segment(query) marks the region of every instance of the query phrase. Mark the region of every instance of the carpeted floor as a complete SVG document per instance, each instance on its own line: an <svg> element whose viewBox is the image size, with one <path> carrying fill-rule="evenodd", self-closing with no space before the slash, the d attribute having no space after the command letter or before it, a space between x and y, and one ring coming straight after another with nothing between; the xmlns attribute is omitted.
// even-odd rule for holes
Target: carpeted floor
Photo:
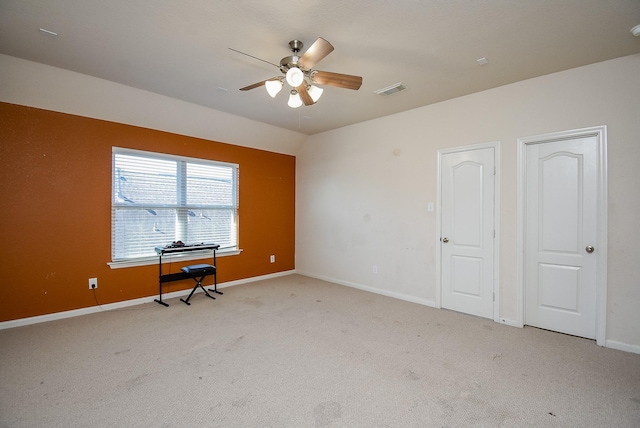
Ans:
<svg viewBox="0 0 640 428"><path fill-rule="evenodd" d="M466 315L431 308L296 275L225 288L215 302L197 293L189 307L175 299L167 309L155 303L0 331L0 427L521 427L640 427L640 355L599 347L592 341L532 328L517 329Z"/></svg>

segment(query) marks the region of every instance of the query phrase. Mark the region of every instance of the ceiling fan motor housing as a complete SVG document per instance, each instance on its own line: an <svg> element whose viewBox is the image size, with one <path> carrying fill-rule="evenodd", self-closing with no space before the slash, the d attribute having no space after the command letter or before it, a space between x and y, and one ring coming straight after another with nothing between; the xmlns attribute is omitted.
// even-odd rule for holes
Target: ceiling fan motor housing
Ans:
<svg viewBox="0 0 640 428"><path fill-rule="evenodd" d="M289 56L281 59L280 64L280 68L283 73L285 73L291 68L297 67L304 71L307 71L303 69L298 65L299 57L295 55L293 56Z"/></svg>
<svg viewBox="0 0 640 428"><path fill-rule="evenodd" d="M298 54L302 49L304 45L302 41L296 40L292 40L289 42L289 46L293 54L292 56L288 56L281 59L280 64L281 71L286 74L288 70L294 67L300 68L305 73L308 71L299 66L298 63L300 58Z"/></svg>

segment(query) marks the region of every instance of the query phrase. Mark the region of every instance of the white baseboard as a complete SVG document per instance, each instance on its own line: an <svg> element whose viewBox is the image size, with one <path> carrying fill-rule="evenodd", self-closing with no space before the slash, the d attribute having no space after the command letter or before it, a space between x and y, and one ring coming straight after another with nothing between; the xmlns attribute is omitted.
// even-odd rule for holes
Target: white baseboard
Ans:
<svg viewBox="0 0 640 428"><path fill-rule="evenodd" d="M19 319L0 322L0 330L23 326L45 322L68 318L95 313L107 310L111 310L153 302L158 296L156 295L146 297L96 306L61 312ZM261 276L226 282L217 284L217 288L224 288L283 276L287 276L296 273L295 269ZM174 292L163 294L163 300L168 299L185 296L191 292L191 288ZM205 287L213 286L213 284L203 285Z"/></svg>
<svg viewBox="0 0 640 428"><path fill-rule="evenodd" d="M298 274L329 282L354 288L394 298L435 308L439 308L435 301L427 299L420 299L413 296L381 290L374 288L351 282L345 281L301 271L297 271ZM506 318L500 317L498 323L513 327L521 328L524 326L517 321Z"/></svg>
<svg viewBox="0 0 640 428"><path fill-rule="evenodd" d="M221 284L218 284L218 288L224 288L253 282L275 278L292 275L298 273L295 269L293 270L285 271L254 277L239 280L231 281L226 282Z"/></svg>
<svg viewBox="0 0 640 428"><path fill-rule="evenodd" d="M431 307L438 308L433 300L418 298L404 294L391 292L351 282L295 270L286 271L255 277L221 283L216 286L220 288L225 288L294 274L298 274L325 281L361 290ZM0 322L0 330L62 319L132 306L153 302L157 295L96 306L20 319ZM640 345L634 345L612 340L606 340L604 346L610 348L640 355ZM163 295L163 299L171 299L188 295L192 289L187 289L169 293ZM514 320L500 317L499 323L518 328L523 328L522 324ZM208 288L214 284L202 285Z"/></svg>
<svg viewBox="0 0 640 428"><path fill-rule="evenodd" d="M640 345L633 345L620 342L611 340L606 340L605 343L605 347L606 347L623 351L638 354L640 354Z"/></svg>
<svg viewBox="0 0 640 428"><path fill-rule="evenodd" d="M437 307L434 301L428 299L416 298L418 297L378 289L360 284L347 281L345 281L301 271L298 270L296 273L309 277L353 288L398 299L431 307Z"/></svg>
<svg viewBox="0 0 640 428"><path fill-rule="evenodd" d="M422 299L398 293L389 292L347 281L340 280L333 278L302 271L297 271L298 274L325 281L366 291L398 299L420 304L431 307L438 308L434 301L426 299ZM606 340L605 346L610 348L638 354L640 354L640 346L610 340ZM497 322L512 327L521 328L525 327L522 323L508 318L500 317Z"/></svg>
<svg viewBox="0 0 640 428"><path fill-rule="evenodd" d="M499 317L499 323L502 324L513 327L522 328L524 327L523 324L517 321L501 317Z"/></svg>

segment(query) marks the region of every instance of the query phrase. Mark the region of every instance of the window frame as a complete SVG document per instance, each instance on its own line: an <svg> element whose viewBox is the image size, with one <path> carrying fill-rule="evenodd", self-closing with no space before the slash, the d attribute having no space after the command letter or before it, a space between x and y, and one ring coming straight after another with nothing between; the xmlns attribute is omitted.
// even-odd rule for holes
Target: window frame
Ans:
<svg viewBox="0 0 640 428"><path fill-rule="evenodd" d="M177 196L176 204L162 205L163 208L175 209L178 218L181 211L186 220L186 214L190 207L186 202L186 176L187 164L193 164L228 167L232 169L233 178L232 185L232 207L236 224L235 231L235 246L222 248L216 252L218 256L236 255L241 253L240 244L239 215L239 181L240 169L239 164L208 159L189 157L178 155L125 148L113 146L111 156L112 170L110 176L111 180L110 193L110 208L111 212L110 225L110 260L107 264L113 269L128 267L149 265L158 263L157 255L123 258L114 260L114 218L115 208L128 206L114 201L115 158L116 154L136 156L153 159L173 161L178 164L176 171L178 175L176 184ZM172 254L170 257L163 257L169 263L173 260L195 260L210 257L210 250Z"/></svg>

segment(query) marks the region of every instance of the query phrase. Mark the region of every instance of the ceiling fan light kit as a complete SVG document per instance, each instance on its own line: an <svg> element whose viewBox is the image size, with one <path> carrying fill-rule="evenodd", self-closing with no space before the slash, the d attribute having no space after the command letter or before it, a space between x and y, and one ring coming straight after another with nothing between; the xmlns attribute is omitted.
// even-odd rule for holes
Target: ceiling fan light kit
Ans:
<svg viewBox="0 0 640 428"><path fill-rule="evenodd" d="M273 98L281 91L283 86L283 82L280 80L269 80L265 82L265 86L267 91L269 95Z"/></svg>
<svg viewBox="0 0 640 428"><path fill-rule="evenodd" d="M275 97L283 87L283 79L293 88L290 92L288 105L293 108L298 108L303 104L307 106L315 104L323 93L323 89L315 85L326 85L355 90L359 89L362 83L362 77L337 73L313 70L314 66L321 60L334 50L333 46L323 38L318 38L308 50L300 58L297 53L303 48L303 43L298 40L293 40L288 43L293 55L281 59L279 66L270 62L231 48L228 49L278 67L285 77L276 77L241 88L241 92L264 86L271 97Z"/></svg>
<svg viewBox="0 0 640 428"><path fill-rule="evenodd" d="M308 92L314 102L314 103L318 101L324 90L321 88L314 85L311 85L308 90Z"/></svg>
<svg viewBox="0 0 640 428"><path fill-rule="evenodd" d="M293 87L297 87L301 85L303 83L304 79L304 73L299 68L295 67L289 69L286 73L286 79L288 84Z"/></svg>
<svg viewBox="0 0 640 428"><path fill-rule="evenodd" d="M296 108L300 107L303 103L303 102L298 92L294 89L292 89L289 97L288 104L291 108Z"/></svg>

